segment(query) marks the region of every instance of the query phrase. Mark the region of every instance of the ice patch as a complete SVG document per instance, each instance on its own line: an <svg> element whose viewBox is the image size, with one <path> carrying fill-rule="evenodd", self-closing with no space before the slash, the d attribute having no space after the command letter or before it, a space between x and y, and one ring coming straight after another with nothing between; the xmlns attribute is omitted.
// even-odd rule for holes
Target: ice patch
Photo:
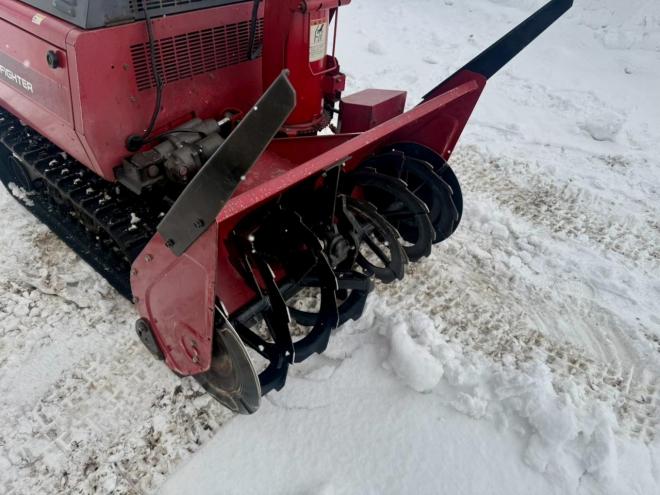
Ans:
<svg viewBox="0 0 660 495"><path fill-rule="evenodd" d="M304 375L306 379L317 381L326 381L331 378L335 371L336 367L328 365L324 365L317 368L313 369Z"/></svg>

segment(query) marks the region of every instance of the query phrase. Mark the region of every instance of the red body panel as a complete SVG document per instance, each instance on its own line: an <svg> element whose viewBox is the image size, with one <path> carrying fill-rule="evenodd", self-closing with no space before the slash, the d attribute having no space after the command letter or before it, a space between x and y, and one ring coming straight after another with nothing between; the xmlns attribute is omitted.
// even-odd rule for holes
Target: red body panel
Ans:
<svg viewBox="0 0 660 495"><path fill-rule="evenodd" d="M144 24L134 23L108 29L85 31L76 30L69 34L68 42L72 71L79 76L73 84L73 100L76 111L76 128L97 172L108 180L114 180L113 170L127 154L124 144L129 135L143 133L149 123L155 103L155 89L138 91L134 69L131 62L131 46L147 42ZM221 116L226 109L234 108L244 111L261 95L261 61L254 60L166 83L162 108L156 128L163 127L189 119L193 115L204 118ZM157 39L169 38L216 27L250 20L250 6L244 3L172 16L154 20L154 32ZM176 48L172 48L173 52L167 63L178 64ZM247 60L246 52L241 58Z"/></svg>
<svg viewBox="0 0 660 495"><path fill-rule="evenodd" d="M129 153L125 149L126 138L132 134L142 134L149 123L155 104L155 88L138 86L138 79L144 80L144 68L135 66L132 50L148 41L144 22L87 31L78 29L44 13L39 25L32 22L33 16L40 11L12 0L0 0L0 11L7 22L0 21L3 44L10 45L0 47L0 66L8 58L7 66L25 80L34 81L34 94L24 94L15 84L0 77L0 104L25 121L60 147L107 180L115 181L114 170ZM251 8L249 2L154 19L154 34L159 43L160 64L166 80L161 111L155 128L167 128L195 116L204 118L221 116L228 108L244 111L262 94L261 60L247 61L247 37ZM47 50L57 50L63 67L52 69L45 64ZM229 47L227 54L218 54L218 46ZM31 62L29 68L22 65L26 58ZM206 66L219 68L205 71Z"/></svg>
<svg viewBox="0 0 660 495"><path fill-rule="evenodd" d="M0 0L0 8L6 21L0 20L1 43L0 48L0 104L34 128L46 135L56 144L84 163L88 164L88 157L74 129L74 125L67 57L65 52L66 38L73 27L52 17L41 21L38 17L33 21L36 10L16 1ZM49 50L57 53L61 67L53 70L47 65L46 55ZM13 77L6 77L9 72Z"/></svg>
<svg viewBox="0 0 660 495"><path fill-rule="evenodd" d="M151 320L153 330L170 366L182 375L195 374L208 368L212 349L199 343L210 343L213 333L213 322L209 314L212 303L207 291L213 280L216 296L231 314L248 305L256 296L230 261L226 240L235 226L245 215L304 180L316 175L338 163L345 162L349 171L371 154L396 142L417 142L433 149L448 159L485 86L486 80L481 75L465 72L455 77L439 95L407 112L363 133L277 139L273 141L246 178L237 192L217 217L215 226L200 238L182 258L192 258L179 264L173 264L176 259L164 245L163 239L156 235L133 266L139 274L132 281L141 316ZM193 359L189 343L193 340L198 343L197 356ZM217 259L217 265L211 263L211 252ZM162 284L162 291L150 288ZM148 256L154 256L149 263L145 262ZM189 297L192 291L198 296Z"/></svg>
<svg viewBox="0 0 660 495"><path fill-rule="evenodd" d="M208 369L211 361L212 334L216 291L216 266L218 262L218 229L214 224L183 256L177 257L166 247L160 235L156 235L149 243L142 254L134 263L131 275L131 283L139 313L149 320L155 337L169 367L181 374L196 374Z"/></svg>
<svg viewBox="0 0 660 495"><path fill-rule="evenodd" d="M237 215L242 215L306 179L350 158L346 165L349 171L360 163L370 154L393 143L402 142L415 142L431 148L448 160L486 84L485 77L465 71L455 78L452 85L443 93L403 114L361 134L345 134L326 136L303 137L274 140L268 148L268 155L259 160L250 173L255 177L246 181L222 210L217 219L221 223ZM271 162L274 156L278 156L278 167L272 168Z"/></svg>
<svg viewBox="0 0 660 495"><path fill-rule="evenodd" d="M352 133L363 132L373 128L400 114L404 111L407 96L407 92L403 91L368 89L343 98L340 105L340 121L339 128L341 133Z"/></svg>
<svg viewBox="0 0 660 495"><path fill-rule="evenodd" d="M3 19L33 36L40 38L46 42L64 49L67 35L73 26L61 20L46 14L24 3L14 0L0 0L0 11Z"/></svg>
<svg viewBox="0 0 660 495"><path fill-rule="evenodd" d="M329 41L331 37L331 18L337 19L339 7L349 4L351 0L308 0L303 3L298 0L266 1L265 12L265 39L269 41L264 46L264 67L263 71L264 87L268 87L284 69L289 70L289 78L297 93L297 105L284 126L284 131L291 135L312 133L325 127L329 121L323 110L324 100L327 96L334 97L334 92L343 90L345 80L343 74L339 74L339 67L334 55L327 55Z"/></svg>

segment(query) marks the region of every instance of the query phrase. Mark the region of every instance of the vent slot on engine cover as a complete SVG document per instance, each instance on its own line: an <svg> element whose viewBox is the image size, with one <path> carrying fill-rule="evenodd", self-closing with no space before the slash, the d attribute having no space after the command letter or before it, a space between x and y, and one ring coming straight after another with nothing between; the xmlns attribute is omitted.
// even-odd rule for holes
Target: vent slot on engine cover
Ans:
<svg viewBox="0 0 660 495"><path fill-rule="evenodd" d="M166 84L248 61L248 49L251 23L247 21L239 22L156 40L155 45L156 65L160 75ZM130 46L138 90L143 91L156 87L151 64L149 42ZM257 22L255 46L261 45L263 38L263 18ZM153 4L170 3L177 0L165 0L161 2L149 2Z"/></svg>

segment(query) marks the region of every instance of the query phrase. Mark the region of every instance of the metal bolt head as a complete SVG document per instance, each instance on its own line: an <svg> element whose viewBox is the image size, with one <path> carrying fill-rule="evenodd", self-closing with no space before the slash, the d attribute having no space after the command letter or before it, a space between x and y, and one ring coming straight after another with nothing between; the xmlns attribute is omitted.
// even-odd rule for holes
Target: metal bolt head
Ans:
<svg viewBox="0 0 660 495"><path fill-rule="evenodd" d="M136 330L138 334L142 335L148 333L150 329L148 324L145 320L141 318L136 323Z"/></svg>
<svg viewBox="0 0 660 495"><path fill-rule="evenodd" d="M151 165L147 170L147 174L150 178L154 178L160 175L160 169L155 165Z"/></svg>

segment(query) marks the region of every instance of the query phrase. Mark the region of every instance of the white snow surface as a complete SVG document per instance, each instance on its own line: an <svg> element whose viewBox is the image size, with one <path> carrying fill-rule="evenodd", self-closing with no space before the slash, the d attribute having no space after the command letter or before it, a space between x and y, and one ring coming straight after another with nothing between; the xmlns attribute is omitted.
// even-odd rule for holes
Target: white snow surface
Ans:
<svg viewBox="0 0 660 495"><path fill-rule="evenodd" d="M132 331L136 311L4 191L0 192L3 261L0 266L0 493L15 495L43 493L284 494L659 494L660 486L660 190L660 3L654 0L577 0L575 8L491 81L451 161L464 186L465 210L461 229L424 261L411 266L403 283L376 287L363 318L338 329L326 353L295 367L283 392L268 394L256 416L234 417L207 397L191 379L179 379L151 357ZM402 0L395 2L355 0L342 10L338 54L349 77L349 92L371 87L408 89L409 105L538 7L539 0Z"/></svg>

